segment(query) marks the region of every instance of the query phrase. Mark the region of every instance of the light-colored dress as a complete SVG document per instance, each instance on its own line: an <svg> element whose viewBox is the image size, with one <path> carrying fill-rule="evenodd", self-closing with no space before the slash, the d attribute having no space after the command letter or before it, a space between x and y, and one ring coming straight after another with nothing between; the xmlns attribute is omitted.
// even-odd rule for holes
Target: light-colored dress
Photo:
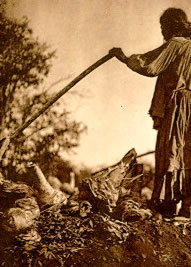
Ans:
<svg viewBox="0 0 191 267"><path fill-rule="evenodd" d="M168 201L174 200L178 202L181 198L183 200L191 197L191 111L191 40L183 37L174 37L156 49L145 54L133 55L127 59L127 66L136 72L142 75L152 77L158 76L155 90L149 112L154 121L154 128L156 127L158 131L156 146L156 170L153 194L152 198L156 200L160 198L161 190L165 180L165 200ZM160 120L160 124L156 123Z"/></svg>

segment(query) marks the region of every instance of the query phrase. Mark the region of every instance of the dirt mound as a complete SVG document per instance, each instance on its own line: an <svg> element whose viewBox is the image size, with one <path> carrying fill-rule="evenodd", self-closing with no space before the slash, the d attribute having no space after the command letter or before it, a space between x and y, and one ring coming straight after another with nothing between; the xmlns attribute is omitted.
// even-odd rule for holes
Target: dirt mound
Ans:
<svg viewBox="0 0 191 267"><path fill-rule="evenodd" d="M86 215L83 210L84 203L74 202L67 206L56 211L48 210L42 213L37 225L36 230L41 234L41 241L34 244L32 240L16 240L10 244L6 237L1 236L1 251L0 258L1 266L84 266L166 266L191 266L191 257L190 253L191 245L191 221L184 218L177 218L165 221L161 216L144 217L131 217L131 221L122 222L107 214L100 213L96 213L90 208Z"/></svg>
<svg viewBox="0 0 191 267"><path fill-rule="evenodd" d="M55 266L104 266L102 267L121 266L191 266L191 257L190 253L191 245L191 219L180 217L163 218L161 214L152 212L148 207L147 201L143 199L140 193L143 185L142 169L142 165L136 162L136 152L132 149L119 163L95 173L89 178L83 182L79 195L69 199L66 205L58 204L41 211L40 216L36 221L33 226L18 235L10 236L5 231L0 233L0 266Z"/></svg>

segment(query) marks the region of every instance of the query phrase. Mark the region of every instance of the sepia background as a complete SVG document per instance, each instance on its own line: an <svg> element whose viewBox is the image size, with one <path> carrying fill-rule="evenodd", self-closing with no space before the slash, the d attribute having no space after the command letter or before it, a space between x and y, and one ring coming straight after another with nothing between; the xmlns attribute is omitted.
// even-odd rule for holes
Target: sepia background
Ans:
<svg viewBox="0 0 191 267"><path fill-rule="evenodd" d="M44 41L57 51L50 74L43 86L48 86L55 82L59 82L50 90L53 95L89 66L108 53L109 49L116 47L121 47L127 56L136 53L143 53L155 48L163 43L163 39L160 30L159 17L166 8L171 7L183 8L191 19L190 0L92 0L9 0L9 15L19 18L25 15L30 19L30 25L40 41ZM79 165L94 167L100 165L112 164L121 159L124 154L133 147L140 154L155 149L156 132L152 128L152 121L148 114L156 79L141 76L129 70L126 66L115 59L111 59L84 79L73 88L84 97L78 97L69 93L65 95L61 101L72 113L74 119L84 122L89 130L81 137L81 145L76 150L76 154L69 159ZM146 159L153 162L153 154Z"/></svg>

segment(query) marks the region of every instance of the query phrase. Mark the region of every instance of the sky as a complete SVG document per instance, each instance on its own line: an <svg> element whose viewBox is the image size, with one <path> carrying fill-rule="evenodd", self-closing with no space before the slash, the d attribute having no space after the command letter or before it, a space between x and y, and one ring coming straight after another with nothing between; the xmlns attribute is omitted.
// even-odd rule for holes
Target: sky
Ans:
<svg viewBox="0 0 191 267"><path fill-rule="evenodd" d="M10 15L18 18L24 15L28 17L35 36L50 45L51 49L56 49L56 55L51 72L45 83L48 86L54 82L63 79L53 89L53 94L61 89L88 67L96 61L107 54L112 47L121 47L127 56L138 53L144 53L161 45L163 40L160 30L159 17L167 7L177 7L185 10L190 20L191 9L190 0L62 0L8 0ZM97 69L76 85L72 90L84 95L84 97L78 97L73 94L67 93L61 100L64 106L71 110L73 119L84 122L88 128L87 133L82 136L80 146L76 151L76 155L70 154L69 159L76 164L92 167L103 165L110 165L119 161L131 148L135 148L138 155L155 149L156 131L152 129L152 121L148 114L154 90L156 79L142 76L132 71L119 61L113 58ZM143 158L153 163L154 155Z"/></svg>

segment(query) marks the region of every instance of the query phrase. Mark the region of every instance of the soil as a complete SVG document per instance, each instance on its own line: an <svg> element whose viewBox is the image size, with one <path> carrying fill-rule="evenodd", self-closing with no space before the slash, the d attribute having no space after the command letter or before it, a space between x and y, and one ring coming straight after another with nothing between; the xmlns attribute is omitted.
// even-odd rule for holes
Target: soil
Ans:
<svg viewBox="0 0 191 267"><path fill-rule="evenodd" d="M162 218L160 214L153 215L149 218L137 217L139 216L129 217L129 221L125 222L114 219L112 215L104 214L93 210L82 216L81 215L77 205L74 209L64 207L57 211L49 210L41 215L36 227L41 236L41 241L34 245L30 240L24 243L17 240L8 241L6 236L1 236L1 245L0 266L45 266L49 267L64 266L70 267L75 266L89 267L90 266L108 267L129 266L134 267L149 266L191 266L191 220L181 217L177 217L169 219Z"/></svg>
<svg viewBox="0 0 191 267"><path fill-rule="evenodd" d="M127 241L122 244L112 244L108 245L106 241L94 240L90 246L67 260L65 266L101 266L105 267L113 266L117 267L122 266L136 267L141 266L191 266L191 243L190 230L186 230L186 234L183 234L183 227L179 227L175 226L171 223L159 222L152 220L147 220L143 222L133 222L132 227L135 231L135 233L131 235Z"/></svg>
<svg viewBox="0 0 191 267"><path fill-rule="evenodd" d="M130 168L132 180L127 183L126 191L122 187L121 194L118 199L114 198L116 195L116 186L112 186L108 182L108 177L114 181L122 176L124 169L124 165L120 163L111 168L107 168L95 174L98 183L90 187L84 184L80 192L79 196L69 199L67 205L62 205L50 207L42 211L39 218L34 225L33 229L29 229L27 233L14 233L14 237L11 237L9 233L0 232L0 266L20 267L27 266L32 266L55 267L59 266L74 267L121 267L125 266L134 267L160 267L162 266L175 267L191 266L191 219L183 217L164 217L159 213L150 211L147 200L140 194L143 187L148 186L148 179L146 179L147 183L139 183L137 171L141 170L140 165L133 165L133 172ZM125 161L129 160L129 157L125 157ZM136 176L132 173L136 170ZM117 203L113 209L113 203ZM108 202L108 198L113 201ZM92 195L93 188L95 191Z"/></svg>

